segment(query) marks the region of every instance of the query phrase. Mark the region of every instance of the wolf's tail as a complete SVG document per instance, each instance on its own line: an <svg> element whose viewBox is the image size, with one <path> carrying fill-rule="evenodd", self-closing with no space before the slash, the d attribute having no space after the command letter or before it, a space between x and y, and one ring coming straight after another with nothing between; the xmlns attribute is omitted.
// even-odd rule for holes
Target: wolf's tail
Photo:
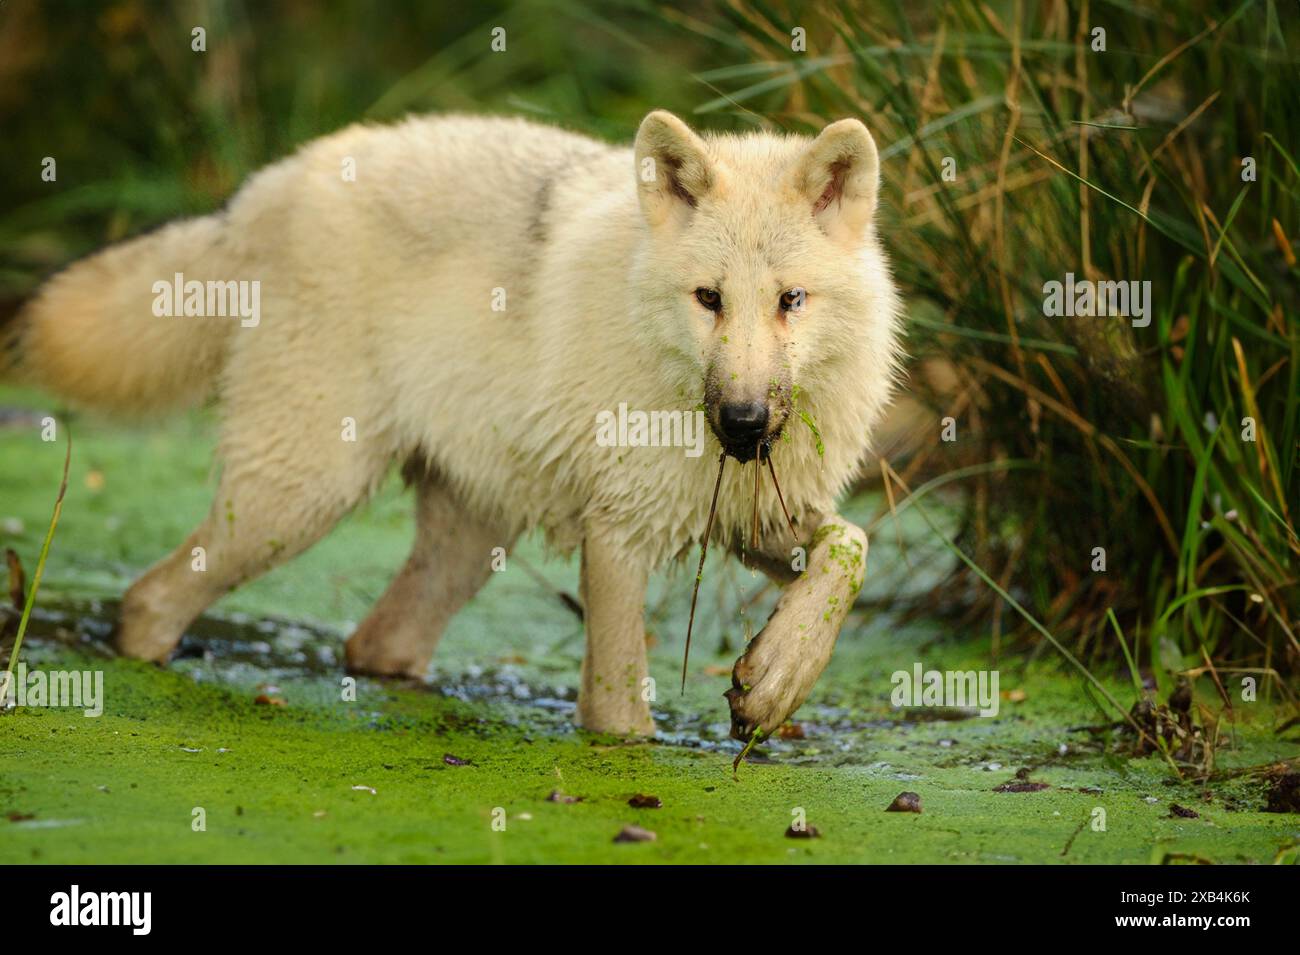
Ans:
<svg viewBox="0 0 1300 955"><path fill-rule="evenodd" d="M176 273L201 281L237 279L238 264L218 215L180 221L108 248L65 269L46 283L31 299L16 308L0 309L0 377L44 388L74 404L101 411L146 414L197 404L211 393L223 365L232 328L240 328L239 318L184 317L184 301L172 301L162 316L155 314L156 282L173 286Z"/></svg>

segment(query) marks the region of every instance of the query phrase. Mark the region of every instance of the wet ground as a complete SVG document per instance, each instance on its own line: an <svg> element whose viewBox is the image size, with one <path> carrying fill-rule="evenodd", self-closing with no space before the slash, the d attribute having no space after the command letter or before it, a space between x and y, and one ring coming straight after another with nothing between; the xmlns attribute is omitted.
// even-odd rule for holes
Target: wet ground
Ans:
<svg viewBox="0 0 1300 955"><path fill-rule="evenodd" d="M1160 757L1130 758L1076 677L1049 658L1001 661L999 713L987 719L949 708L894 708L889 699L895 670L988 668L989 639L939 622L904 624L865 605L850 617L827 675L783 735L762 744L733 777L725 691L730 665L769 611L776 594L735 563L709 562L687 692L675 689L691 581L689 571L656 580L648 606L658 739L633 744L583 733L573 723L582 628L557 593L576 592L577 562L552 559L528 542L451 626L425 681L344 680L341 643L400 563L410 538L408 503L396 481L310 553L228 597L191 629L170 668L114 658L108 643L118 595L136 573L182 539L209 504L212 421L202 413L142 431L78 420L70 491L23 657L29 668L102 671L104 715L89 719L76 710L26 706L0 717L0 862L290 861L641 862L1115 862L1295 860L1300 815L1265 812L1269 783L1258 769L1300 754L1295 730L1276 732L1286 714L1269 703L1238 704L1223 725L1212 776L1180 779ZM14 547L32 572L61 466L63 454L19 414L0 423L0 546ZM889 521L873 538L867 596L925 586L942 568L942 555L905 519L906 560ZM922 813L884 811L905 791L917 793ZM1116 672L1103 680L1117 698L1132 703L1133 687ZM656 834L652 841L614 841L630 824ZM29 397L0 393L0 404L36 404ZM802 820L818 835L786 834ZM863 501L854 517L869 518L876 503Z"/></svg>

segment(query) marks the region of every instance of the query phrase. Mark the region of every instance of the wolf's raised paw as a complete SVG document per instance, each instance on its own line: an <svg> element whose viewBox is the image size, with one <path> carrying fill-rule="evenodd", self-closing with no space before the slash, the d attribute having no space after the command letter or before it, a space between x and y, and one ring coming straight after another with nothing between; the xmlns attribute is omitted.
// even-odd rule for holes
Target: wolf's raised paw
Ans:
<svg viewBox="0 0 1300 955"><path fill-rule="evenodd" d="M813 537L804 574L788 586L766 625L732 667L732 688L725 694L731 708L731 737L748 742L758 729L764 737L772 733L803 704L827 663L844 620L861 586L867 548L865 532L837 518L824 522Z"/></svg>

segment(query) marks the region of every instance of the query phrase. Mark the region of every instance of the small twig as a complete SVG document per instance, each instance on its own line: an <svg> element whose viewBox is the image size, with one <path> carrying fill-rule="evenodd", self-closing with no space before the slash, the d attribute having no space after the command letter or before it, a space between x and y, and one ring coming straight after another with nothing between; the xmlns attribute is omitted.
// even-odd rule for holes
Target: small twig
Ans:
<svg viewBox="0 0 1300 955"><path fill-rule="evenodd" d="M1133 125L1126 125L1098 123L1075 120L1071 120L1071 124L1096 128L1130 130L1139 130L1145 127Z"/></svg>
<svg viewBox="0 0 1300 955"><path fill-rule="evenodd" d="M26 602L26 576L19 555L11 548L6 548L6 561L8 569L9 597L16 613L21 616Z"/></svg>
<svg viewBox="0 0 1300 955"><path fill-rule="evenodd" d="M910 570L912 565L905 545L896 507L891 478L892 468L883 455L879 460L882 474L882 481L886 495L889 509L892 517L899 549L902 556Z"/></svg>
<svg viewBox="0 0 1300 955"><path fill-rule="evenodd" d="M1069 852L1075 840L1087 825L1090 820L1091 816L1086 816L1072 833L1065 844L1060 854L1061 857L1065 857Z"/></svg>
<svg viewBox="0 0 1300 955"><path fill-rule="evenodd" d="M738 780L738 769L740 764L753 748L762 738L763 732L761 727L756 727L753 732L749 740L737 756L733 763L733 779Z"/></svg>
<svg viewBox="0 0 1300 955"><path fill-rule="evenodd" d="M726 453L724 450L719 457L718 472L701 549L701 555L694 584L682 670L681 691L684 695L692 631L701 580L716 510L717 500L725 467Z"/></svg>
<svg viewBox="0 0 1300 955"><path fill-rule="evenodd" d="M770 473L773 483L781 508L793 537L796 542L800 541L799 535L794 525L784 499L774 467L773 461L770 453L767 460Z"/></svg>
<svg viewBox="0 0 1300 955"><path fill-rule="evenodd" d="M541 587L555 596L577 617L580 622L584 621L584 609L580 601L571 594L553 584L533 566L518 555L512 555L512 559Z"/></svg>
<svg viewBox="0 0 1300 955"><path fill-rule="evenodd" d="M1228 710L1232 710L1233 708L1231 697L1226 691L1212 662L1203 644L1200 648L1208 670L1223 702Z"/></svg>

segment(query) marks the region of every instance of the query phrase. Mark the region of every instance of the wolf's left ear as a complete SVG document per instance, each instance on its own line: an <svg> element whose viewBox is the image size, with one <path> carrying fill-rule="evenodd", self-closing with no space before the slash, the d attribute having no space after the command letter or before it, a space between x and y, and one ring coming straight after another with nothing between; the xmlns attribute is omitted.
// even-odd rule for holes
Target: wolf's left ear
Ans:
<svg viewBox="0 0 1300 955"><path fill-rule="evenodd" d="M634 146L638 194L643 213L653 228L668 222L685 222L700 200L717 186L719 174L708 156L706 144L681 120L668 111L656 110L647 115L639 127Z"/></svg>
<svg viewBox="0 0 1300 955"><path fill-rule="evenodd" d="M875 143L867 128L857 119L843 119L826 126L796 163L791 174L791 185L825 232L838 241L853 243L861 238L870 223L876 207L879 182L879 160Z"/></svg>

